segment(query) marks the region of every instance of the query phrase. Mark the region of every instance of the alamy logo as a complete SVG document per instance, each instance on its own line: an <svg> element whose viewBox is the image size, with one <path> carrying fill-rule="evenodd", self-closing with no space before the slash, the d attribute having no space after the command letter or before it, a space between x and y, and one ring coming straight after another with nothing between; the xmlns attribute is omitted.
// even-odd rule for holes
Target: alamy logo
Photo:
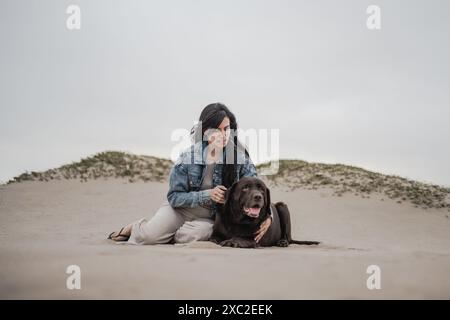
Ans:
<svg viewBox="0 0 450 320"><path fill-rule="evenodd" d="M77 5L69 5L66 10L66 13L71 15L67 18L66 23L66 25L67 29L72 30L79 30L81 27L81 11L79 6Z"/></svg>
<svg viewBox="0 0 450 320"><path fill-rule="evenodd" d="M381 289L381 270L379 266L377 265L371 265L367 267L366 273L371 275L367 278L366 284L368 289L371 290L377 289Z"/></svg>
<svg viewBox="0 0 450 320"><path fill-rule="evenodd" d="M369 30L377 30L381 29L381 10L379 6L375 5L371 5L367 7L366 12L369 15L366 22L366 25Z"/></svg>
<svg viewBox="0 0 450 320"><path fill-rule="evenodd" d="M259 173L261 175L272 175L277 173L279 169L279 142L280 138L279 133L280 129L255 129L251 128L246 130L238 129L230 129L228 134L230 139L235 136L242 138L251 154L251 159L253 163L264 163L268 165L262 167ZM171 159L175 162L183 151L190 147L191 143L188 129L179 128L172 131L171 140L178 143L173 146L171 153ZM234 152L232 148L226 148L218 147L212 143L206 147L209 153L213 148L220 154L219 159L225 158L227 164L234 163ZM204 141L208 141L208 138L213 137L218 141L223 140L220 131L216 129L206 129L203 138ZM201 152L196 152L193 158L187 158L183 159L185 164L202 163L202 149ZM246 160L242 157L237 157L237 164L244 164ZM199 132L202 133L200 120L196 125ZM244 151L240 148L238 152L244 155Z"/></svg>
<svg viewBox="0 0 450 320"><path fill-rule="evenodd" d="M66 285L67 289L71 290L76 289L81 289L81 268L77 265L69 265L66 270L66 273L70 275L67 279L66 281Z"/></svg>

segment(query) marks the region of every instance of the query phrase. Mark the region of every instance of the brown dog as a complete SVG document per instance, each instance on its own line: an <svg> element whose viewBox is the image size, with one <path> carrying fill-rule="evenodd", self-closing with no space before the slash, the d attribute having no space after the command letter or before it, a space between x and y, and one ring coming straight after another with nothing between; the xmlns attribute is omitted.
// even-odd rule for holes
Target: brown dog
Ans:
<svg viewBox="0 0 450 320"><path fill-rule="evenodd" d="M254 248L257 246L275 246L285 247L292 243L296 244L311 245L316 245L320 243L316 241L299 241L291 239L291 229L290 214L288 208L285 203L279 202L272 204L270 198L270 191L260 179L252 177L244 177L230 187L226 193L225 203L219 211L216 216L212 234L209 240L223 246L247 248ZM254 235L262 223L269 215L272 211L273 220L270 227L258 243L254 240Z"/></svg>

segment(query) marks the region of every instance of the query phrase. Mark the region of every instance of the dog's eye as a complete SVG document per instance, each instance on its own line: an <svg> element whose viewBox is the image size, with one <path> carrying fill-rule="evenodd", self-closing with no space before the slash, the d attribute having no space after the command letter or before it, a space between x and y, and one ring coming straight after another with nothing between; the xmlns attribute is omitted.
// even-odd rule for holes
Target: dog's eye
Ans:
<svg viewBox="0 0 450 320"><path fill-rule="evenodd" d="M248 186L244 186L242 189L242 191L248 191Z"/></svg>

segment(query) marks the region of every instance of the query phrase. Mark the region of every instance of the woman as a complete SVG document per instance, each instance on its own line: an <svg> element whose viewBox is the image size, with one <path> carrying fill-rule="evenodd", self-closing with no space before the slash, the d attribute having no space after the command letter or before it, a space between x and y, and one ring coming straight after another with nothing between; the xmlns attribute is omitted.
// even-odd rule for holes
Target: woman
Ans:
<svg viewBox="0 0 450 320"><path fill-rule="evenodd" d="M234 182L245 176L257 176L256 168L252 162L246 149L238 142L237 131L237 124L234 114L224 105L220 103L214 103L205 107L201 113L198 124L191 129L191 136L193 143L190 148L182 152L170 172L169 190L167 194L167 199L150 220L143 218L124 227L119 231L111 233L108 238L113 240L136 244L185 243L198 240L207 241L212 233L215 214L221 209L225 199L225 192ZM268 229L272 221L271 217L262 223L255 235L255 241L259 241Z"/></svg>

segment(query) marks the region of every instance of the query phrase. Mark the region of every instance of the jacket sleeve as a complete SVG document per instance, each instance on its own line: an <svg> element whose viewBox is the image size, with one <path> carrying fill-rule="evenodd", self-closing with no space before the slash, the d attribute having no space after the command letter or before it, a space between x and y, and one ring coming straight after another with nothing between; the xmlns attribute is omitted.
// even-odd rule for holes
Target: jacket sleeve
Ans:
<svg viewBox="0 0 450 320"><path fill-rule="evenodd" d="M181 158L175 163L170 172L169 185L169 190L167 194L167 199L169 203L173 208L180 207L197 207L201 205L201 204L205 204L211 199L210 190L190 191L188 183L188 174L187 165L182 162Z"/></svg>

